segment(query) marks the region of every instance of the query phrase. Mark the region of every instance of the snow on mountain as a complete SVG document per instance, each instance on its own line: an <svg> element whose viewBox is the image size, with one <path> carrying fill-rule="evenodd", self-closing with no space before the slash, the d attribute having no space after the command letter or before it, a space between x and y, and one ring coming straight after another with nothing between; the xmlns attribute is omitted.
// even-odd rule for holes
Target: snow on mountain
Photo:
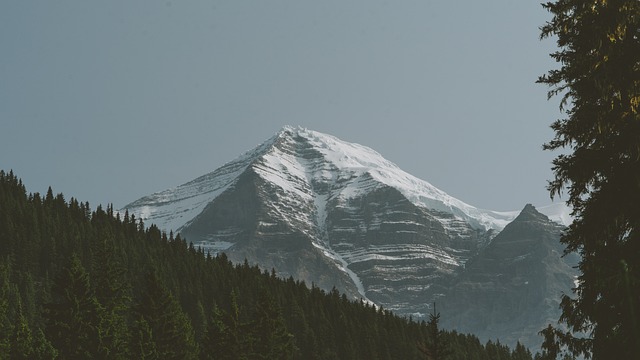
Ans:
<svg viewBox="0 0 640 360"><path fill-rule="evenodd" d="M353 298L360 298L401 314L425 314L427 304L450 294L449 288L483 250L492 248L493 240L509 224L520 215L521 211L498 212L476 208L443 192L427 182L409 174L368 147L343 141L333 136L297 127L285 127L267 141L214 171L177 187L146 196L122 208L163 230L179 232L195 244L215 252L224 251L230 260L240 262L247 260L266 269L274 268L280 276L296 278L329 291L333 286ZM572 221L569 209L561 202L537 209L552 220L566 226Z"/></svg>
<svg viewBox="0 0 640 360"><path fill-rule="evenodd" d="M427 182L407 173L372 149L361 145L342 141L332 136L304 129L285 128L285 132L290 131L307 140L313 147L321 152L326 160L340 172L348 172L359 178L366 173L377 182L399 190L406 198L416 205L438 211L452 214L471 223L475 227L481 227L487 230L492 229L497 230L501 229L514 218L512 213L507 215L496 212L478 209L450 196ZM345 198L349 198L359 194L365 190L361 182L355 182L341 191L341 195Z"/></svg>
<svg viewBox="0 0 640 360"><path fill-rule="evenodd" d="M567 204L563 202L553 203L549 205L538 207L537 210L541 213L547 216L552 221L565 226L569 226L573 222L574 218L571 214L572 210Z"/></svg>
<svg viewBox="0 0 640 360"><path fill-rule="evenodd" d="M144 197L124 207L148 222L153 222L162 229L178 231L203 210L205 206L234 184L240 174L250 167L264 179L278 186L288 193L296 194L304 198L313 198L322 224L322 196L335 197L346 199L353 198L376 187L384 185L397 189L410 201L418 206L453 215L457 219L467 222L474 228L500 230L516 216L518 212L497 212L476 208L450 196L432 185L405 172L373 150L365 146L346 142L330 135L301 128L296 128L287 126L266 142L213 172L200 177L183 185ZM308 146L321 153L323 158L320 168L302 158L281 150L274 143L282 141L304 141ZM304 191L299 183L291 179L329 183L347 179L352 179L335 194L315 196Z"/></svg>
<svg viewBox="0 0 640 360"><path fill-rule="evenodd" d="M161 229L168 231L178 231L185 225L201 213L205 206L234 184L237 179L255 160L262 153L271 146L274 139L273 138L212 172L179 186L149 195L135 201L125 206L122 210L127 210L147 222L153 223Z"/></svg>

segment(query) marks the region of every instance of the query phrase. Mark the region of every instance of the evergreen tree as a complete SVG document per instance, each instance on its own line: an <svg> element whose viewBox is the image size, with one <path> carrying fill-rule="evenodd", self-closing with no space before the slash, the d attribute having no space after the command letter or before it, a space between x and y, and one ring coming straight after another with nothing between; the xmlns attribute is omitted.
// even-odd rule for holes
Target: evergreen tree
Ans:
<svg viewBox="0 0 640 360"><path fill-rule="evenodd" d="M9 308L9 290L10 286L8 266L0 260L0 359L8 358L8 354L10 353L10 339L13 332L13 325L10 319Z"/></svg>
<svg viewBox="0 0 640 360"><path fill-rule="evenodd" d="M96 298L102 307L100 329L100 352L109 359L128 359L129 332L127 322L127 314L130 305L129 284L125 276L126 270L119 262L116 257L113 238L109 236L104 236L95 242L92 267Z"/></svg>
<svg viewBox="0 0 640 360"><path fill-rule="evenodd" d="M428 332L426 340L422 343L418 343L418 348L425 357L426 360L444 360L449 356L450 352L448 348L448 344L446 342L444 333L439 327L440 314L436 310L436 305L434 302L433 311L429 316L429 320L427 324L427 330Z"/></svg>
<svg viewBox="0 0 640 360"><path fill-rule="evenodd" d="M518 341L516 345L516 346L512 352L512 357L511 355L512 360L530 360L532 357L532 355L529 349L528 349L524 346Z"/></svg>
<svg viewBox="0 0 640 360"><path fill-rule="evenodd" d="M211 316L210 316L200 350L200 359L218 360L231 359L228 355L232 352L228 343L229 332L227 327L224 322L225 315L216 304L214 305Z"/></svg>
<svg viewBox="0 0 640 360"><path fill-rule="evenodd" d="M21 303L18 303L17 316L16 323L14 327L13 336L11 337L10 352L10 359L33 359L33 349L34 345L31 330L23 313Z"/></svg>
<svg viewBox="0 0 640 360"><path fill-rule="evenodd" d="M150 273L146 276L145 285L138 303L135 307L138 327L134 331L144 336L138 337L138 341L146 341L149 334L160 359L197 359L197 349L192 328L188 319L169 291L160 281L154 273ZM143 343L134 344L134 350L142 349L149 352L150 347Z"/></svg>
<svg viewBox="0 0 640 360"><path fill-rule="evenodd" d="M31 356L31 360L49 360L58 358L58 352L53 346L46 338L44 333L41 328L37 328L36 331L32 332L33 336Z"/></svg>
<svg viewBox="0 0 640 360"><path fill-rule="evenodd" d="M17 316L13 332L10 341L10 346L9 359L16 360L22 359L26 360L53 359L57 357L57 352L45 337L40 328L33 332L24 314L21 302L18 302L17 311Z"/></svg>
<svg viewBox="0 0 640 360"><path fill-rule="evenodd" d="M288 332L283 318L281 312L272 296L263 288L258 295L258 301L256 307L256 313L254 321L250 325L250 333L253 339L253 356L250 358L259 359L292 359L294 354L294 348L293 335Z"/></svg>
<svg viewBox="0 0 640 360"><path fill-rule="evenodd" d="M549 150L568 148L571 152L557 156L553 162L554 177L548 187L553 198L566 189L568 193L567 203L573 208L574 222L561 238L567 246L566 252L577 252L581 255L579 280L573 297L563 296L560 322L568 326L569 332L552 329L544 329L547 344L557 343L573 355L591 356L596 359L627 359L636 357L640 352L640 245L640 80L640 3L636 0L559 0L542 4L554 17L541 28L541 38L555 36L560 50L550 55L562 66L540 77L539 82L550 86L549 97L562 94L561 108L568 117L553 122L555 137L543 147Z"/></svg>
<svg viewBox="0 0 640 360"><path fill-rule="evenodd" d="M144 360L160 360L161 358L158 353L157 347L153 337L152 331L147 322L144 318L140 317L135 321L131 343L131 348L130 352L134 358Z"/></svg>
<svg viewBox="0 0 640 360"><path fill-rule="evenodd" d="M88 205L72 198L67 204L62 195L54 196L52 190L46 200L36 194L27 196L21 182L15 177L0 171L0 313L0 359L28 356L33 359L120 358L144 359L195 358L199 350L202 359L290 358L292 344L294 359L415 359L421 357L415 340L427 338L427 325L398 316L360 301L351 301L334 289L328 292L290 278L285 281L248 263L234 265L223 255L212 257L194 249L177 236L169 238L152 225L145 231L132 216L125 216L126 224L109 206L106 212L99 208L90 215ZM488 360L488 349L502 358L511 359L505 346L493 344L484 348L475 336L440 331L444 340L455 352L449 359ZM34 264L17 260L26 253L16 248L23 245L39 258ZM129 351L123 354L115 338L125 342ZM141 269L158 268L157 273L146 276ZM198 347L191 324L198 324ZM130 329L120 330L123 318ZM40 324L45 324L47 340ZM88 273L82 265L91 265ZM212 314L207 322L203 314Z"/></svg>
<svg viewBox="0 0 640 360"><path fill-rule="evenodd" d="M45 305L45 316L47 321L46 332L47 338L51 340L52 344L58 351L61 358L76 359L88 359L95 358L99 348L99 320L100 307L91 289L89 278L77 255L74 254L69 265L62 270L55 280L52 289L53 302Z"/></svg>
<svg viewBox="0 0 640 360"><path fill-rule="evenodd" d="M235 290L231 290L230 297L230 308L229 312L225 314L224 323L226 330L224 337L224 342L227 347L227 352L224 358L235 359L247 359L248 347L248 339L244 335L243 330L244 327L240 319L240 308L238 304L237 294Z"/></svg>

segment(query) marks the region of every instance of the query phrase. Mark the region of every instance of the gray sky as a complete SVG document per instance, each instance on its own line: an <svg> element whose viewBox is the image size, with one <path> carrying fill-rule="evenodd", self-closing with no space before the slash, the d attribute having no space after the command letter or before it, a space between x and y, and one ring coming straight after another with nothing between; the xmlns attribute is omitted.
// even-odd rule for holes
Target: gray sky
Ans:
<svg viewBox="0 0 640 360"><path fill-rule="evenodd" d="M536 1L493 0L485 1L266 0L244 1L8 1L0 5L0 169L13 169L31 192L45 192L50 184L55 191L95 205L111 203L117 208L150 193L174 187L217 168L275 134L283 125L299 125L371 147L407 171L471 205L492 210L516 210L528 203L539 205L551 203L545 187L551 177L550 162L555 154L541 151L541 145L553 136L548 124L560 116L557 99L546 101L546 86L535 84L536 77L557 66L547 55L556 49L553 40L538 41L539 27L551 17Z"/></svg>

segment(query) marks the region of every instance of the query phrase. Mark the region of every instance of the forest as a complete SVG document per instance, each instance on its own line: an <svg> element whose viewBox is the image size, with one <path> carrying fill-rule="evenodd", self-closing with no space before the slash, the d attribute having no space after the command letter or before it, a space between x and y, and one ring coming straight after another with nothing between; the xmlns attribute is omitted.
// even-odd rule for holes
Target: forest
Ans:
<svg viewBox="0 0 640 360"><path fill-rule="evenodd" d="M432 314L428 321L419 321L395 315L391 312L360 300L352 300L334 289L326 291L300 281L279 278L273 269L262 269L247 263L233 264L222 254L204 253L179 235L167 234L127 213L118 214L111 205L91 210L89 204L48 190L47 194L28 193L21 180L11 172L0 171L0 359L355 359L503 359L523 360L536 358L520 343L513 350L496 340L482 344L476 336L438 329L439 314Z"/></svg>

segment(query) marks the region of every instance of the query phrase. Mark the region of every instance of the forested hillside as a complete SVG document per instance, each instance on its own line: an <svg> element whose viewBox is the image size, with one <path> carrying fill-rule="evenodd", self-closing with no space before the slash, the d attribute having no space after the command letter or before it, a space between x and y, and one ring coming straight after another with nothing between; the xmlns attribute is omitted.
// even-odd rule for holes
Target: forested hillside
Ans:
<svg viewBox="0 0 640 360"><path fill-rule="evenodd" d="M0 171L0 359L88 359L92 358L127 359L423 359L436 340L446 359L532 359L531 353L520 345L513 351L497 342L481 344L475 336L434 330L429 324L396 316L390 312L359 301L351 301L337 291L325 292L311 284L276 277L274 272L264 271L248 264L233 264L222 254L217 256L205 253L177 235L163 233L153 225L148 226L128 214L114 214L112 207L91 209L89 204L48 191L46 195L28 194L21 181L11 172Z"/></svg>

